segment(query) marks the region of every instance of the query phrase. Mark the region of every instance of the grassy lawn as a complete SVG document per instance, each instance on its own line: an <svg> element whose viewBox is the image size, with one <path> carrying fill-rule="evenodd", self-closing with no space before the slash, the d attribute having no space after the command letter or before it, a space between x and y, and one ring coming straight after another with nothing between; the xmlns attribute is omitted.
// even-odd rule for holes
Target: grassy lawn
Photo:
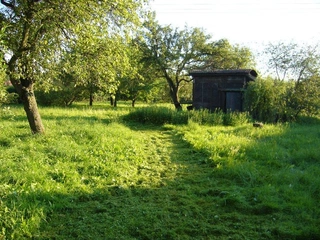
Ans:
<svg viewBox="0 0 320 240"><path fill-rule="evenodd" d="M46 131L44 136L32 136L22 107L1 107L0 112L0 239L186 239L320 239L320 126L319 121L307 124L266 125L262 128L253 128L251 123L232 126L201 125L196 122L180 125L173 124L155 125L122 120L131 110L124 105L114 109L103 105L92 108L81 106L70 108L40 108Z"/></svg>

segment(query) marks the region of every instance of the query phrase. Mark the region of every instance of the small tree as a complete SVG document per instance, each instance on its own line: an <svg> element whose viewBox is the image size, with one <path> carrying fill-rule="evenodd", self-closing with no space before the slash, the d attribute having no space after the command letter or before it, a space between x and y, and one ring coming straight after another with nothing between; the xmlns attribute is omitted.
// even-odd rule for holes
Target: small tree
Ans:
<svg viewBox="0 0 320 240"><path fill-rule="evenodd" d="M75 78L75 86L81 86L87 95L89 100L89 105L92 106L96 94L100 91L106 93L115 93L119 85L119 79L127 75L131 68L127 53L127 45L120 36L114 35L111 38L107 36L105 32L99 30L99 28L81 34L83 35L79 38L76 44L71 46L72 49L66 55L66 60L65 69ZM95 36L91 36L93 32Z"/></svg>
<svg viewBox="0 0 320 240"><path fill-rule="evenodd" d="M81 86L77 86L77 82L75 76L65 71L63 64L57 66L60 66L60 72L55 76L50 76L53 77L52 83L48 87L49 81L44 83L44 85L38 84L35 93L39 104L47 106L69 106L75 101L80 101L86 98L84 93L85 89Z"/></svg>

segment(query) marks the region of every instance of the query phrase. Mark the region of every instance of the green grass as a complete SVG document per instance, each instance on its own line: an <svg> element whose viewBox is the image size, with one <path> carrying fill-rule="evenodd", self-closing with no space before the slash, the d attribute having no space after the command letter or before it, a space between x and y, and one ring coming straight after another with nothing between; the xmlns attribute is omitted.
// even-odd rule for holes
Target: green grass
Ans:
<svg viewBox="0 0 320 240"><path fill-rule="evenodd" d="M22 107L1 107L0 115L0 239L320 239L320 154L318 150L320 137L319 120L300 124L266 125L262 128L255 128L245 121L231 126L203 123L209 117L201 117L199 121L194 117L188 123L176 125L170 119L180 119L180 115L169 112L170 121L154 125L145 120L143 124L128 120L133 112L124 105L114 109L104 105L89 107L78 105L72 108L41 108L40 112L46 128L46 135L31 135ZM157 108L152 114L158 116L164 111ZM210 117L218 119L229 117L216 115ZM207 113L194 113L202 116Z"/></svg>

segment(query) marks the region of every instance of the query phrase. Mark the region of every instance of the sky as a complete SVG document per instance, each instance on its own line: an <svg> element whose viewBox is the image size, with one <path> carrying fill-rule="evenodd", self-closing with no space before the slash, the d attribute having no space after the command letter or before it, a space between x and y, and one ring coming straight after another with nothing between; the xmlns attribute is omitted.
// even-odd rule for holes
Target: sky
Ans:
<svg viewBox="0 0 320 240"><path fill-rule="evenodd" d="M190 27L199 27L204 29L206 33L211 34L213 40L218 40L224 38L228 39L233 44L239 44L248 47L256 54L260 52L268 43L287 42L293 42L301 45L306 44L314 45L320 43L320 0L150 0L151 10L156 11L156 18L160 24L165 25L169 24L175 27L183 28L186 25Z"/></svg>

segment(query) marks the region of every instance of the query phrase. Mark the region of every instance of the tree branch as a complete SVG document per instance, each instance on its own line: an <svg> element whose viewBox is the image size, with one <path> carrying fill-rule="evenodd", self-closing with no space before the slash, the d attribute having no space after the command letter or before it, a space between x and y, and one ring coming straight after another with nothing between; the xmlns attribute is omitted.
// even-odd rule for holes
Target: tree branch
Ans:
<svg viewBox="0 0 320 240"><path fill-rule="evenodd" d="M5 0L1 0L1 3L5 6L9 8L14 9L15 7L15 1L11 2L6 2Z"/></svg>
<svg viewBox="0 0 320 240"><path fill-rule="evenodd" d="M192 77L191 79L181 78L179 81L179 83L184 82L182 81L187 82L192 82L193 81Z"/></svg>
<svg viewBox="0 0 320 240"><path fill-rule="evenodd" d="M6 0L1 0L1 3L5 6L13 10L15 7L15 0L11 0L10 2L4 1ZM38 3L36 2L40 2L43 0L33 0L33 2Z"/></svg>

